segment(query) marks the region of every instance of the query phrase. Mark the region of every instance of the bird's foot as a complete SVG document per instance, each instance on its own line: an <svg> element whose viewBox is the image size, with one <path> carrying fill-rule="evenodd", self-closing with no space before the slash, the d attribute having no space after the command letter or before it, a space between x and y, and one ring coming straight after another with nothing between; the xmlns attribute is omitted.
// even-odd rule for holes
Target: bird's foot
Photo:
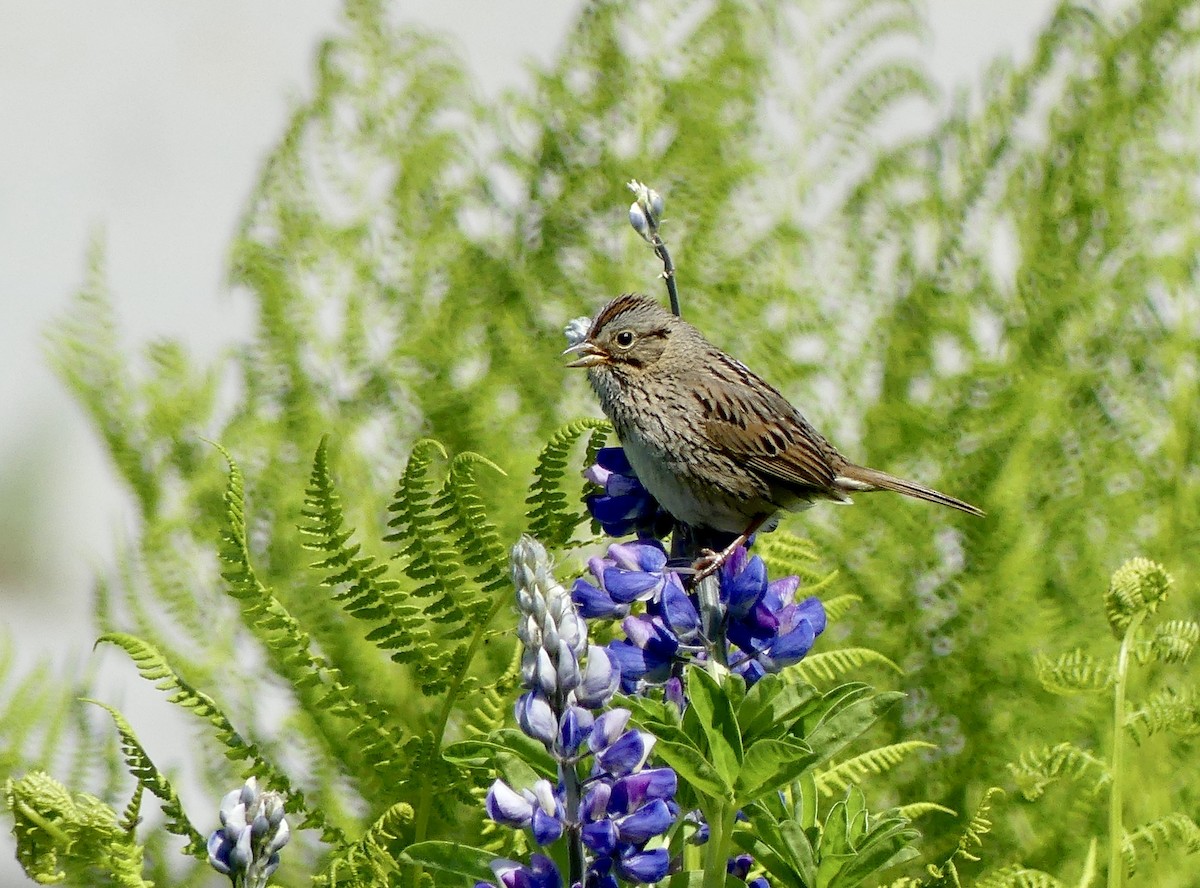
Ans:
<svg viewBox="0 0 1200 888"><path fill-rule="evenodd" d="M733 552L740 543L740 538L732 545L719 552L709 549L701 550L700 557L694 561L691 567L693 572L692 583L696 584L717 572L733 553Z"/></svg>

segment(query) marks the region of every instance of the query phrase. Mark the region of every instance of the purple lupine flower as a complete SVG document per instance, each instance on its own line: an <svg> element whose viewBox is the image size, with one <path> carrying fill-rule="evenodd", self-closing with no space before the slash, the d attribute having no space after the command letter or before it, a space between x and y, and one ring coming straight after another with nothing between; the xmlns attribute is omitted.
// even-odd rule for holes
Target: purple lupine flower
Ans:
<svg viewBox="0 0 1200 888"><path fill-rule="evenodd" d="M509 859L497 859L490 864L499 884L500 888L562 888L562 877L553 861L545 855L534 853L528 866ZM496 888L491 883L477 882L475 888Z"/></svg>
<svg viewBox="0 0 1200 888"><path fill-rule="evenodd" d="M671 573L666 570L667 553L658 540L637 540L609 546L607 557L590 559L589 568L595 579L594 583L582 578L576 581L572 589L572 598L584 618L601 618L624 617L630 613L630 605L636 601L648 601L658 596Z"/></svg>
<svg viewBox="0 0 1200 888"><path fill-rule="evenodd" d="M765 876L759 876L753 879L747 879L754 862L753 856L746 854L741 854L730 858L727 862L727 872L739 881L746 882L748 888L770 888L770 884Z"/></svg>
<svg viewBox="0 0 1200 888"><path fill-rule="evenodd" d="M615 888L617 880L655 882L665 875L670 861L666 849L646 847L673 825L679 809L673 798L677 781L671 769L643 769L656 738L628 727L630 712L621 709L592 713L608 704L620 680L617 657L605 648L587 644L587 627L570 595L553 579L544 547L526 536L512 549L512 572L520 614L517 633L523 643L522 679L527 691L516 701L515 716L524 733L540 741L558 763L558 786L542 778L520 792L498 779L488 791L485 804L490 819L518 829L528 829L537 845L547 846L565 836L593 852L582 875L587 888ZM666 554L658 543L633 543L611 547L608 559L597 559L596 579L630 601L653 598L678 577L665 571ZM497 861L492 867L502 888L560 888L561 876L545 858L534 854L529 867L514 861ZM576 765L590 755L594 761L587 781L581 781Z"/></svg>
<svg viewBox="0 0 1200 888"><path fill-rule="evenodd" d="M799 602L795 600L800 578L791 576L768 583L765 566L758 556L748 557L744 549L740 547L720 570L721 596L728 606L727 637L739 650L730 652L729 667L752 684L766 674L780 671L784 667L800 661L810 650L817 636L825 630L826 618L823 606L817 597L809 597Z"/></svg>
<svg viewBox="0 0 1200 888"><path fill-rule="evenodd" d="M285 816L283 796L276 792L259 790L256 778L251 776L240 789L231 791L222 800L219 814L222 827L210 834L207 844L209 863L217 871L229 876L233 884L250 888L263 888L279 865L281 848L289 842L290 832Z"/></svg>
<svg viewBox="0 0 1200 888"><path fill-rule="evenodd" d="M597 453L597 462L583 473L585 478L603 489L603 493L589 494L585 499L586 508L600 524L606 534L616 537L625 536L635 531L640 538L665 536L672 526L672 520L637 478L622 448L608 446Z"/></svg>
<svg viewBox="0 0 1200 888"><path fill-rule="evenodd" d="M554 842L568 829L577 829L585 847L592 852L587 884L605 884L608 876L629 881L659 881L666 873L668 855L664 848L647 848L647 844L672 827L680 809L673 799L678 780L672 768L643 768L656 739L640 730L627 728L630 712L617 708L604 713L585 726L569 714L562 719L577 724L574 734L587 739L574 744L572 757L594 756L592 768L573 824L566 816L564 786L552 787L547 780L538 780L531 789L516 791L501 780L495 781L487 793L486 808L490 819L518 829L529 829L539 846Z"/></svg>
<svg viewBox="0 0 1200 888"><path fill-rule="evenodd" d="M628 615L628 604L607 592L604 578L598 588L583 580L577 581L573 598L587 603L591 616L621 616L625 638L609 643L608 650L620 670L622 691L633 694L649 684L665 684L676 673L675 664L686 659L705 660L711 639L705 639L696 595L686 591L677 573L666 568L665 555L660 565L657 548L645 543L635 552L628 549L638 544L628 544L608 559L594 559L593 572L597 577L613 576L617 590L652 590L643 614ZM769 582L764 562L740 546L727 560L718 574L719 592L730 668L750 684L804 658L827 623L822 603L815 596L796 602L799 578L792 576Z"/></svg>

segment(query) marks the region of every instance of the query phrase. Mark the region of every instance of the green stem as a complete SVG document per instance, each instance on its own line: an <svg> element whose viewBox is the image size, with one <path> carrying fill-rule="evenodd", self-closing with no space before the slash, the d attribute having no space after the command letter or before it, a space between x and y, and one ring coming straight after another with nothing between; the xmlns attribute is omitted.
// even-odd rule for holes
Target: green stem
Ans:
<svg viewBox="0 0 1200 888"><path fill-rule="evenodd" d="M724 888L726 881L726 870L729 853L730 839L733 826L735 813L728 802L723 802L708 811L709 839L705 847L705 855L702 888Z"/></svg>
<svg viewBox="0 0 1200 888"><path fill-rule="evenodd" d="M1125 744L1125 709L1129 654L1139 628L1146 615L1145 610L1134 615L1123 637L1119 652L1115 676L1113 741L1110 764L1111 783L1109 813L1109 843L1108 888L1121 888L1125 881L1125 872L1122 851L1124 835L1122 810L1123 806L1124 758Z"/></svg>
<svg viewBox="0 0 1200 888"><path fill-rule="evenodd" d="M439 759L447 725L458 698L458 693L469 672L469 667L476 653L480 649L494 618L509 600L507 596L497 594L490 610L484 619L480 621L469 643L462 668L454 674L433 727L434 743L430 758ZM427 837L434 797L434 788L430 780L426 778L420 788L414 826L414 842L423 841ZM417 866L415 875L419 881L422 870Z"/></svg>

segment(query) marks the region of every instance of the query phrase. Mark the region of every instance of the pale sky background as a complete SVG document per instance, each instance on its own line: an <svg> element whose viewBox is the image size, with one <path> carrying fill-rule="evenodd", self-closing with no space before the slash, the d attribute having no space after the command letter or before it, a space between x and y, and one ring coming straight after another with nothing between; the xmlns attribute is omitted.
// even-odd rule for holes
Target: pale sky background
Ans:
<svg viewBox="0 0 1200 888"><path fill-rule="evenodd" d="M60 315L82 280L89 238L101 232L107 245L108 279L128 347L159 337L179 337L201 359L249 331L250 306L232 296L226 282L227 247L259 168L281 133L290 109L310 93L315 49L339 24L339 4L333 0L207 0L201 3L164 3L159 0L0 0L0 539L0 633L14 640L24 664L47 655L61 663L86 661L95 634L90 625L90 580L98 568L112 563L116 542L132 535L131 511L87 420L46 365L42 339L49 320ZM527 61L553 59L577 5L544 0L425 0L396 4L404 17L448 33L488 96L524 81ZM933 36L925 59L948 97L956 86L972 84L997 55L1028 59L1034 35L1054 9L1051 0L927 0ZM0 886L29 884L15 867L8 840L0 843ZM119 705L139 705L144 690L130 689L106 697Z"/></svg>

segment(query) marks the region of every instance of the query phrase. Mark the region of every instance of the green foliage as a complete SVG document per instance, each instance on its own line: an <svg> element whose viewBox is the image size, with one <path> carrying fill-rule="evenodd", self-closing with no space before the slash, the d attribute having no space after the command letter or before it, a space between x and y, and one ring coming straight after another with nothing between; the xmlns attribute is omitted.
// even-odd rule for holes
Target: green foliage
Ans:
<svg viewBox="0 0 1200 888"><path fill-rule="evenodd" d="M1200 850L1200 830L1188 814L1178 811L1160 816L1133 830L1125 830L1126 734L1140 745L1157 733L1189 738L1200 728L1195 696L1190 688L1181 694L1170 687L1161 688L1140 707L1132 710L1127 696L1133 664L1170 666L1186 662L1194 645L1195 621L1173 620L1160 623L1148 639L1141 637L1147 622L1165 602L1174 581L1164 567L1145 558L1133 558L1114 571L1103 603L1112 629L1120 643L1113 667L1102 667L1078 651L1038 665L1046 688L1056 693L1075 694L1112 690L1114 722L1107 762L1069 742L1022 754L1009 768L1026 800L1042 798L1049 784L1064 776L1090 787L1093 794L1108 789L1108 886L1122 885L1122 872L1133 876L1141 857L1157 857L1164 848L1179 848L1187 854Z"/></svg>
<svg viewBox="0 0 1200 888"><path fill-rule="evenodd" d="M882 872L919 855L913 844L919 835L906 818L894 810L874 816L868 811L863 794L853 787L820 818L815 804L798 795L791 806L781 799L767 799L752 817L753 828L738 834L739 844L763 866L772 884L794 888L845 888L874 883Z"/></svg>
<svg viewBox="0 0 1200 888"><path fill-rule="evenodd" d="M8 779L5 784L6 806L14 820L18 860L27 873L39 883L52 884L70 881L76 884L106 884L128 888L151 888L152 884L142 878L142 848L134 842L131 829L120 821L116 813L99 799L86 793L72 793L44 772L34 771L17 780Z"/></svg>
<svg viewBox="0 0 1200 888"><path fill-rule="evenodd" d="M483 835L477 794L493 768L517 784L540 766L505 728L513 676L503 549L525 528L562 553L586 539L576 477L608 435L581 377L560 367L561 326L624 289L652 290L658 267L624 220L622 183L634 174L665 194L685 316L780 388L851 457L979 502L989 517L976 521L881 495L803 514L804 535L766 534L757 542L773 573L797 573L825 602L832 626L790 682L762 699L695 681L712 720L671 726L665 712L639 711L666 732L658 747L726 817L734 801L804 774L836 791L859 762L880 800L922 799L870 818L853 788L825 817L772 812L780 832L819 830L812 858L868 847L900 855L918 804L963 811L1013 762L1018 785L1054 795L1060 776L1102 783L1101 750L1125 734L1140 743L1109 775L1141 789L1128 814L1146 826L1117 841L1138 854L1139 876L1165 888L1189 884L1177 857L1194 839L1179 812L1194 809L1195 692L1155 684L1186 664L1200 637L1193 612L1147 622L1170 584L1152 561L1115 575L1103 612L1084 594L1133 552L1146 552L1192 590L1200 503L1196 280L1200 99L1189 61L1200 41L1196 0L1141 0L1114 14L1063 2L1022 64L996 63L948 110L939 110L922 64L920 11L910 2L642 4L611 0L584 5L556 61L524 92L484 104L445 42L403 27L380 0L346 0L344 28L320 49L313 97L299 105L262 173L232 247L233 275L258 317L252 340L200 367L179 343L157 342L126 358L96 246L75 305L50 335L51 361L91 418L138 511L138 531L97 586L99 628L209 734L192 754L213 800L253 770L326 840L300 831L295 842L331 884L414 884L405 848L420 842L429 879L450 843ZM82 838L72 846L132 871L115 789L113 734L98 735L62 686L33 674L6 682L0 749L7 774L59 766L105 801L97 807L44 782L45 805ZM991 824L991 792L962 836L941 817L925 818L932 865L906 884L958 885L986 832L992 860L1025 862L983 874L979 885L1055 885L1047 871L1092 873L1103 823L1089 794L1073 794L1049 819L1018 805ZM117 724L125 759L177 827L187 822L129 726ZM1096 709L1134 663L1144 667L1118 731ZM30 865L90 885L86 861L51 843ZM1099 645L1106 615L1128 644L1125 672ZM902 687L903 702L858 683L865 671ZM780 874L801 866L774 842ZM204 439L221 442L228 472ZM938 747L901 761L922 740Z"/></svg>

